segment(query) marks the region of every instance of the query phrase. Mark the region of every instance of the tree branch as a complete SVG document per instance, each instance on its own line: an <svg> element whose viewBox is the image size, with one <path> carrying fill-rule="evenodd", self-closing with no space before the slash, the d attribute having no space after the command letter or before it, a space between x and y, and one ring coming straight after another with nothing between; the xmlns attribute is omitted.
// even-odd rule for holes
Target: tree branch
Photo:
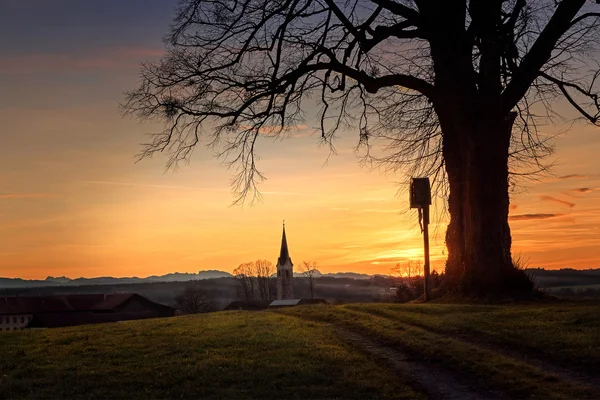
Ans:
<svg viewBox="0 0 600 400"><path fill-rule="evenodd" d="M600 105L598 95L575 84L570 82L566 82L551 76L544 72L540 72L540 76L556 85L567 100L578 112L593 124L597 124L600 117ZM574 89L581 94L590 98L594 103L598 110L598 111L594 116L585 110L575 100L567 90L567 87Z"/></svg>
<svg viewBox="0 0 600 400"><path fill-rule="evenodd" d="M600 18L600 13L596 13L590 12L591 13L586 13L576 18L571 22L570 27L572 27L576 25L578 23L585 19L594 17L595 18Z"/></svg>
<svg viewBox="0 0 600 400"><path fill-rule="evenodd" d="M571 26L571 22L585 3L585 0L563 0L559 4L546 26L532 47L528 54L524 57L517 70L514 74L511 81L502 94L503 112L509 112L514 107L526 93L530 86L536 78L543 65L550 59L556 44Z"/></svg>
<svg viewBox="0 0 600 400"><path fill-rule="evenodd" d="M380 6L399 16L401 16L408 20L410 20L414 23L417 24L420 18L420 13L417 11L411 8L398 3L392 0L370 0Z"/></svg>

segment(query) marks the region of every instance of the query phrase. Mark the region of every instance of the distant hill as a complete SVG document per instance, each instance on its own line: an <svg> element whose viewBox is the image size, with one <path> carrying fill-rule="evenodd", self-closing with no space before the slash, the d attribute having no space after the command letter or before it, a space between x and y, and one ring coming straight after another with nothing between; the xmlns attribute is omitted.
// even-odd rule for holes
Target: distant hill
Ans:
<svg viewBox="0 0 600 400"><path fill-rule="evenodd" d="M373 277L373 275L364 274L360 273L348 272L340 272L338 273L334 273L322 274L323 277L343 278L360 279L369 279Z"/></svg>
<svg viewBox="0 0 600 400"><path fill-rule="evenodd" d="M230 273L217 270L204 270L197 273L171 273L159 276L155 275L143 278L135 277L127 277L119 278L111 277L79 278L73 279L66 277L57 277L49 276L44 280L26 280L18 278L0 278L0 289L52 287L63 286L82 286L105 285L132 284L163 282L184 282L194 280L225 278L232 277ZM547 270L540 268L526 269L527 274L532 277L538 287L542 288L589 285L600 285L600 269L577 270L571 269ZM387 278L387 275L372 275L352 272L322 273L317 270L314 277L363 280L367 280L380 277ZM304 274L296 271L293 276L301 278Z"/></svg>
<svg viewBox="0 0 600 400"><path fill-rule="evenodd" d="M23 288L49 287L58 286L79 286L102 285L129 284L160 282L181 282L195 280L223 278L232 277L231 273L217 270L204 270L197 273L171 273L159 276L155 275L143 278L135 277L127 277L117 278L113 277L79 278L72 279L67 277L57 277L49 276L44 280L26 280L19 278L0 278L0 289ZM318 270L315 277L347 278L356 279L370 279L372 275L350 272L332 273L322 274ZM303 277L302 272L293 274L298 277Z"/></svg>
<svg viewBox="0 0 600 400"><path fill-rule="evenodd" d="M568 268L557 270L548 270L540 268L525 269L527 274L531 277L537 286L541 288L564 287L591 285L600 285L600 269L577 270Z"/></svg>
<svg viewBox="0 0 600 400"><path fill-rule="evenodd" d="M350 272L328 273L324 274L317 270L315 270L313 277L317 278L324 277L339 278L362 279L370 279L375 275L371 275L359 273ZM294 272L294 277L304 277L305 273L298 271Z"/></svg>
<svg viewBox="0 0 600 400"><path fill-rule="evenodd" d="M127 284L160 282L181 282L185 281L231 277L232 275L224 271L212 270L206 270L195 273L171 273L159 276L154 275L145 278L133 277L129 277L117 278L113 277L79 278L73 279L65 277L57 277L49 276L44 280L26 280L18 278L0 278L0 288L26 288L56 286L78 286L101 285Z"/></svg>

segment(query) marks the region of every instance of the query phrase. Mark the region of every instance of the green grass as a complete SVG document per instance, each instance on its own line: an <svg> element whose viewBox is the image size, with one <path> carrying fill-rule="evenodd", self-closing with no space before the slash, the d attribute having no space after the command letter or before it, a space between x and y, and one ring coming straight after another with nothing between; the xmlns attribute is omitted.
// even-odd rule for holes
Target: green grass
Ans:
<svg viewBox="0 0 600 400"><path fill-rule="evenodd" d="M598 385L575 379L566 370L576 370L595 378L600 378L600 322L597 302L556 303L503 306L432 304L357 304L341 306L305 306L266 312L225 312L193 316L47 330L13 332L0 335L0 398L361 398L425 398L424 394L412 388L407 380L380 359L373 359L363 350L344 342L344 330L359 333L371 340L407 353L417 360L441 367L479 392L493 391L511 398L554 399L599 398Z"/></svg>
<svg viewBox="0 0 600 400"><path fill-rule="evenodd" d="M350 306L349 308L421 326L440 333L459 336L475 342L485 343L518 351L528 355L544 359L600 375L600 304L587 302L509 306L485 306L436 304L418 305L368 305Z"/></svg>
<svg viewBox="0 0 600 400"><path fill-rule="evenodd" d="M26 331L3 334L0 338L0 398L292 398L423 398L400 379L337 338L331 326L316 322L309 322L280 314L266 313L225 312L195 316L88 326L49 330Z"/></svg>
<svg viewBox="0 0 600 400"><path fill-rule="evenodd" d="M305 319L324 321L358 332L391 346L396 346L418 357L438 363L485 390L495 390L516 398L542 398L553 399L598 398L599 394L592 388L547 370L528 361L526 354L514 356L522 346L539 354L548 353L560 353L560 358L588 365L590 361L585 359L586 348L591 354L596 354L600 346L600 328L594 306L568 305L560 307L530 306L480 306L435 304L419 305L394 305L370 304L369 305L325 306L283 309L279 312ZM465 337L457 336L459 332L469 334ZM499 347L488 346L488 340ZM507 350L502 352L501 345Z"/></svg>

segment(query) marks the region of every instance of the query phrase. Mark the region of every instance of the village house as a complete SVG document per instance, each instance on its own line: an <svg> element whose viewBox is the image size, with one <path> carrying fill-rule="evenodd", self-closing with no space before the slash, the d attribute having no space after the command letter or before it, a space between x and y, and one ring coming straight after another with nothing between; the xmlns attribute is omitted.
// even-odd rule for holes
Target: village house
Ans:
<svg viewBox="0 0 600 400"><path fill-rule="evenodd" d="M17 296L9 297L0 297L0 332L19 330L26 328L47 328L120 321L149 318L167 317L175 315L175 310L171 307L153 302L135 293L118 293L114 294L94 294L26 297Z"/></svg>

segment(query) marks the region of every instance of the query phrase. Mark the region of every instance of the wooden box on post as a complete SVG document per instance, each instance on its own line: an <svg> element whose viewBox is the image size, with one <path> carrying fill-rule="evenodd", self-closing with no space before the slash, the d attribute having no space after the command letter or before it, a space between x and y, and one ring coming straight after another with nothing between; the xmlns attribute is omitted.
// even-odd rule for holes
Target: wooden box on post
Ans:
<svg viewBox="0 0 600 400"><path fill-rule="evenodd" d="M431 194L429 178L412 178L410 186L410 208L425 208L425 206L431 205Z"/></svg>

